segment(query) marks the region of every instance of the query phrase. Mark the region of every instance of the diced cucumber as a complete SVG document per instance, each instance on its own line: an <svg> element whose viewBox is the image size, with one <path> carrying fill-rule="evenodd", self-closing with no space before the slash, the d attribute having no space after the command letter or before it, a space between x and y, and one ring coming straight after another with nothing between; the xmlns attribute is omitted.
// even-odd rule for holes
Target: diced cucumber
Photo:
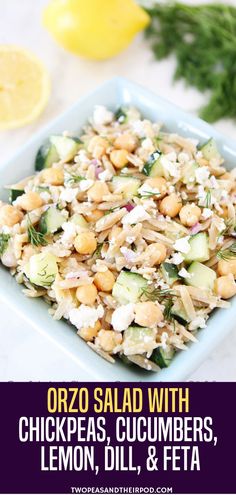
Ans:
<svg viewBox="0 0 236 495"><path fill-rule="evenodd" d="M65 216L54 206L50 206L42 215L39 222L39 231L43 234L52 234L58 231L66 220L65 221Z"/></svg>
<svg viewBox="0 0 236 495"><path fill-rule="evenodd" d="M88 223L85 219L82 214L77 214L76 212L70 219L70 221L74 223L76 225L82 228L87 230L89 227Z"/></svg>
<svg viewBox="0 0 236 495"><path fill-rule="evenodd" d="M205 232L201 232L197 234L190 237L189 241L190 247L190 249L188 253L184 255L184 258L186 262L197 261L203 262L209 259L209 253L208 238L206 233Z"/></svg>
<svg viewBox="0 0 236 495"><path fill-rule="evenodd" d="M24 272L27 277L30 281L33 284L44 287L50 287L54 281L56 276L58 273L58 268L55 256L48 252L38 254L34 255L30 258L29 263L25 267Z"/></svg>
<svg viewBox="0 0 236 495"><path fill-rule="evenodd" d="M186 313L185 309L181 300L177 299L171 309L171 314L175 320L179 322L180 324L185 325L189 322L189 319Z"/></svg>
<svg viewBox="0 0 236 495"><path fill-rule="evenodd" d="M46 168L50 168L53 164L59 161L59 156L57 152L56 147L49 141L48 141L40 147L36 156L35 163L35 169L36 171L40 171Z"/></svg>
<svg viewBox="0 0 236 495"><path fill-rule="evenodd" d="M123 350L125 355L142 354L146 352L151 352L155 348L156 344L156 330L151 328L134 326L131 326L127 329L126 329L123 335Z"/></svg>
<svg viewBox="0 0 236 495"><path fill-rule="evenodd" d="M212 138L210 138L201 148L200 146L200 150L202 153L204 158L208 160L215 159L213 158L220 159L221 159L221 156L218 150L217 145L214 139Z"/></svg>
<svg viewBox="0 0 236 495"><path fill-rule="evenodd" d="M199 262L193 262L189 267L187 271L190 275L190 278L186 278L185 281L186 284L202 289L213 289L216 278L216 274L214 270L213 270L207 266Z"/></svg>
<svg viewBox="0 0 236 495"><path fill-rule="evenodd" d="M145 289L148 287L146 278L145 280L140 274L122 270L120 273L113 287L112 296L121 304L134 303L138 302L140 297Z"/></svg>
<svg viewBox="0 0 236 495"><path fill-rule="evenodd" d="M36 186L35 189L35 191L40 193L43 192L48 192L48 193L50 192L50 188L46 186Z"/></svg>
<svg viewBox="0 0 236 495"><path fill-rule="evenodd" d="M185 164L183 168L182 182L185 184L193 183L195 180L195 173L198 166L195 162L191 163L192 162Z"/></svg>
<svg viewBox="0 0 236 495"><path fill-rule="evenodd" d="M11 190L10 188L9 195L9 202L12 203L20 196L24 194L24 189L18 189L12 188Z"/></svg>
<svg viewBox="0 0 236 495"><path fill-rule="evenodd" d="M162 154L159 150L155 150L150 156L148 160L145 164L142 171L145 175L152 177L154 177L165 176L165 172L160 159L162 155Z"/></svg>
<svg viewBox="0 0 236 495"><path fill-rule="evenodd" d="M75 137L70 137L64 136L56 135L50 137L50 142L54 145L61 161L67 162L73 159L79 149L79 148L82 143L82 142L79 138Z"/></svg>
<svg viewBox="0 0 236 495"><path fill-rule="evenodd" d="M140 180L134 177L125 175L121 175L123 176L113 176L112 183L112 188L114 193L123 193L125 198L129 199L138 194L138 190L141 184Z"/></svg>
<svg viewBox="0 0 236 495"><path fill-rule="evenodd" d="M155 349L154 350L151 357L151 360L155 362L160 368L164 368L169 366L173 358L175 353L174 349L170 346L166 346L166 348L159 347Z"/></svg>
<svg viewBox="0 0 236 495"><path fill-rule="evenodd" d="M120 107L116 110L115 115L115 119L121 124L123 124L127 122L128 118L126 109L124 107Z"/></svg>
<svg viewBox="0 0 236 495"><path fill-rule="evenodd" d="M169 263L165 262L161 264L161 270L164 278L167 284L168 283L171 287L175 281L179 279L178 270L177 266L171 263Z"/></svg>

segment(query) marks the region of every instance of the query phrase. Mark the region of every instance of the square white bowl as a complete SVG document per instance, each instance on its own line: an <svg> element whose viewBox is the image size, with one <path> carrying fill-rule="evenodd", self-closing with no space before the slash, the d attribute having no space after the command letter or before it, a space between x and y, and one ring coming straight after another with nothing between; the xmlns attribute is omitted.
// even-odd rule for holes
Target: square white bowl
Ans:
<svg viewBox="0 0 236 495"><path fill-rule="evenodd" d="M182 351L175 357L169 368L164 369L159 373L145 372L134 366L125 366L118 358L116 364L112 365L104 360L90 349L76 334L76 330L64 321L54 321L48 313L45 301L26 298L22 292L22 287L17 284L6 269L0 266L0 300L5 303L19 315L29 322L32 327L51 340L65 352L65 367L67 359L73 359L78 365L78 381L86 380L91 381L178 381L185 380L213 349L236 326L236 297L232 302L231 308L227 310L217 310L211 315L206 328L198 333L199 342L195 344L190 344L188 351ZM3 189L4 185L13 183L33 173L35 155L42 142L51 134L60 133L65 130L76 133L80 131L82 127L91 115L96 104L102 104L113 110L122 105L132 105L137 107L145 117L153 121L163 122L168 130L189 137L199 139L201 143L212 137L216 139L218 147L226 161L227 167L232 168L236 161L236 145L230 140L220 135L216 130L206 123L182 111L174 105L139 86L125 79L117 77L99 87L94 91L81 99L58 118L39 132L6 163L0 165L0 199L7 199L7 193Z"/></svg>

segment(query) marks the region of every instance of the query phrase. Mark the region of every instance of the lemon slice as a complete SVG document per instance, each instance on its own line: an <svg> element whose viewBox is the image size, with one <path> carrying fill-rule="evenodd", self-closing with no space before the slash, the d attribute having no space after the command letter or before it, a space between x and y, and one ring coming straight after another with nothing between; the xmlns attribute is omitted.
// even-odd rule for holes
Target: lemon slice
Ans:
<svg viewBox="0 0 236 495"><path fill-rule="evenodd" d="M20 127L34 121L40 114L43 110L48 100L50 92L50 83L49 76L46 70L39 60L31 53L19 47L8 45L0 45L0 130L5 130Z"/></svg>

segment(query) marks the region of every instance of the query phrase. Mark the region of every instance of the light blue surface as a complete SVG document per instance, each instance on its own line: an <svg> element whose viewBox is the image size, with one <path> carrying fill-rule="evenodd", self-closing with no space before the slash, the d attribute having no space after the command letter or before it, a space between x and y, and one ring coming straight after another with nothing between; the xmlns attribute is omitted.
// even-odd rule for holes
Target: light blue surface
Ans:
<svg viewBox="0 0 236 495"><path fill-rule="evenodd" d="M75 330L64 321L56 322L48 315L47 306L43 301L28 299L21 293L22 289L1 265L0 270L0 299L18 314L22 316L30 323L32 327L51 340L65 352L65 367L67 359L72 359L78 363L78 380L82 379L104 381L178 381L185 380L213 349L236 325L236 297L229 310L216 310L211 317L206 328L198 333L199 343L190 345L188 351L183 351L178 354L169 368L163 370L158 374L140 371L137 367L126 367L121 362L111 365L93 352L76 334ZM165 123L165 127L169 130L190 137L198 139L202 142L213 136L217 141L218 146L229 168L235 166L236 160L236 146L232 141L221 135L206 123L187 114L171 103L135 84L121 78L114 78L80 100L59 117L37 134L8 162L0 165L0 199L7 199L6 193L3 189L4 185L13 183L33 173L35 154L45 138L52 133L59 133L66 130L78 133L93 111L94 105L103 104L114 110L121 105L132 105L137 107L145 117L151 120Z"/></svg>

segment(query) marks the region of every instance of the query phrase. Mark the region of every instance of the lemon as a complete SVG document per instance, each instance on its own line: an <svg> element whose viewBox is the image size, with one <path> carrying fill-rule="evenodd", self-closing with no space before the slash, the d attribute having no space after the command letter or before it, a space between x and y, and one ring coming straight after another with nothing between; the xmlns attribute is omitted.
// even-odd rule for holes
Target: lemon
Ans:
<svg viewBox="0 0 236 495"><path fill-rule="evenodd" d="M115 55L122 51L131 41L136 34L147 26L150 20L149 16L141 7L136 4L134 0L52 0L44 10L43 19L44 25L61 46L73 53L91 59L99 60L106 59Z"/></svg>
<svg viewBox="0 0 236 495"><path fill-rule="evenodd" d="M33 54L21 48L10 45L0 45L0 130L4 130L11 129L22 126L31 122L37 118L44 108L48 100L50 91L50 84L49 77L47 72L41 63Z"/></svg>

